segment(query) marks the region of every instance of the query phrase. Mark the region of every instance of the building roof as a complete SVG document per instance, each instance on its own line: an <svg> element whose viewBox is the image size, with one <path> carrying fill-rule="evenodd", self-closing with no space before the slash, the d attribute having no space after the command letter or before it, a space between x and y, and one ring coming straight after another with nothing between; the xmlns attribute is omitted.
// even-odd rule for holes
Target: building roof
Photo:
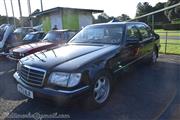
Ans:
<svg viewBox="0 0 180 120"><path fill-rule="evenodd" d="M100 13L104 12L104 10L100 10L90 9L76 8L62 7L57 7L50 9L40 12L31 14L31 16L40 16L46 14L47 14L58 11L63 10L63 9L66 10L80 11L89 12L96 13Z"/></svg>

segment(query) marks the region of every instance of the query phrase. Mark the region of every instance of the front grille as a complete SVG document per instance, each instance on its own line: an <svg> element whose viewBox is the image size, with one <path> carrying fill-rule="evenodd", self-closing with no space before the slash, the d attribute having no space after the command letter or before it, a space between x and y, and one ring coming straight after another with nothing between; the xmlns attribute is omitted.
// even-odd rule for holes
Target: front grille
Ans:
<svg viewBox="0 0 180 120"><path fill-rule="evenodd" d="M20 53L16 52L12 52L10 55L11 57L16 58L20 58Z"/></svg>
<svg viewBox="0 0 180 120"><path fill-rule="evenodd" d="M20 79L26 83L32 85L38 86L42 86L43 84L44 78L45 80L46 71L42 69L32 67L24 65L22 65L19 72L20 76Z"/></svg>
<svg viewBox="0 0 180 120"><path fill-rule="evenodd" d="M19 56L21 54L17 52L13 52L14 57L15 56Z"/></svg>

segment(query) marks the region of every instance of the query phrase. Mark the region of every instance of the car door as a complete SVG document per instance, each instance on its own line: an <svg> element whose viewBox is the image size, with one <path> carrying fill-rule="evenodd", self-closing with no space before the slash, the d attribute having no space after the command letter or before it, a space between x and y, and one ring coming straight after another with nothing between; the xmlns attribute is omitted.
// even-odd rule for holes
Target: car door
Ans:
<svg viewBox="0 0 180 120"><path fill-rule="evenodd" d="M118 67L118 70L122 69L123 67L123 69L127 67L132 63L140 56L139 49L139 45L135 43L139 43L137 42L140 38L140 35L138 30L136 26L132 24L132 25L130 24L126 26L126 30L124 39L124 43L120 50L120 53L118 55L118 61L116 66Z"/></svg>
<svg viewBox="0 0 180 120"><path fill-rule="evenodd" d="M141 38L140 44L141 46L141 50L142 56L146 56L147 55L151 52L153 47L152 48L153 44L152 45L154 38L154 37L152 33L151 31L150 33L150 28L147 26L143 24L138 24L137 26L139 30Z"/></svg>
<svg viewBox="0 0 180 120"><path fill-rule="evenodd" d="M141 49L140 51L141 47L140 49L141 46L139 46L139 42L141 38L140 39L140 34L138 29L137 28L134 24L129 24L131 25L127 25L126 35L125 46L125 50L128 54L128 58L126 59L128 59L128 63L133 61L139 57L141 56L141 51L140 53Z"/></svg>

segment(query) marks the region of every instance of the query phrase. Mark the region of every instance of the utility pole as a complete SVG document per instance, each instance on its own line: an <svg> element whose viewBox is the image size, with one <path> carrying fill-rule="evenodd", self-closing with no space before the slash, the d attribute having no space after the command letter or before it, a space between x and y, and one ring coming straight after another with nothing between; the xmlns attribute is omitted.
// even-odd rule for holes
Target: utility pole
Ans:
<svg viewBox="0 0 180 120"><path fill-rule="evenodd" d="M42 0L40 0L41 6L41 11L43 11L43 4Z"/></svg>
<svg viewBox="0 0 180 120"><path fill-rule="evenodd" d="M154 17L156 16L152 15L152 30L154 30Z"/></svg>
<svg viewBox="0 0 180 120"><path fill-rule="evenodd" d="M12 14L13 14L14 26L16 29L16 23L14 13L14 9L13 5L12 0L10 0L11 2Z"/></svg>
<svg viewBox="0 0 180 120"><path fill-rule="evenodd" d="M20 0L18 0L19 9L20 17L20 24L22 28L23 24L22 26L22 21L21 18L22 20L22 16L21 5Z"/></svg>
<svg viewBox="0 0 180 120"><path fill-rule="evenodd" d="M31 7L30 0L27 0L28 8L29 16L30 22L30 26L33 27L33 24L31 16Z"/></svg>
<svg viewBox="0 0 180 120"><path fill-rule="evenodd" d="M9 20L8 15L7 8L5 0L4 1L4 5L6 13L7 21L8 25L9 24Z"/></svg>

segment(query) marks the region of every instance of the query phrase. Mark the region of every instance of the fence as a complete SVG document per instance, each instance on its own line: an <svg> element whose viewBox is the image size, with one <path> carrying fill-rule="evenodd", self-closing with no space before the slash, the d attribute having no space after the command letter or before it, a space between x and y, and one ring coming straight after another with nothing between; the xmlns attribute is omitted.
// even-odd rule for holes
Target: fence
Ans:
<svg viewBox="0 0 180 120"><path fill-rule="evenodd" d="M161 46L160 53L167 54L173 54L180 55L180 31L171 31L161 32L157 31L156 33L160 35L160 40Z"/></svg>

